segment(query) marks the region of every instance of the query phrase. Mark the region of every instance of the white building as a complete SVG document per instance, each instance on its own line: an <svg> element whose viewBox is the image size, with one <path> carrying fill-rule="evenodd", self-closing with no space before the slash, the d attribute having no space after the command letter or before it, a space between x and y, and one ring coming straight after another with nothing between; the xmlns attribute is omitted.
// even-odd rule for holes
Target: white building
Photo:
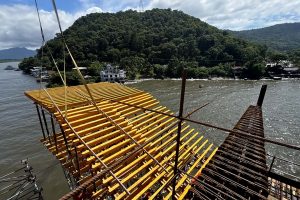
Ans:
<svg viewBox="0 0 300 200"><path fill-rule="evenodd" d="M283 67L287 67L290 68L295 66L289 61L287 60L282 60L277 63L274 62L273 64L273 62L267 63L265 67L267 68L271 68L277 66L275 65L279 65Z"/></svg>
<svg viewBox="0 0 300 200"><path fill-rule="evenodd" d="M45 67L33 67L33 69L30 69L30 74L36 78L39 78L41 76L48 76L48 73Z"/></svg>
<svg viewBox="0 0 300 200"><path fill-rule="evenodd" d="M100 77L102 82L108 81L109 82L119 82L124 83L126 79L126 71L119 69L119 67L117 66L113 66L109 64L107 66L106 64L106 69L100 72Z"/></svg>

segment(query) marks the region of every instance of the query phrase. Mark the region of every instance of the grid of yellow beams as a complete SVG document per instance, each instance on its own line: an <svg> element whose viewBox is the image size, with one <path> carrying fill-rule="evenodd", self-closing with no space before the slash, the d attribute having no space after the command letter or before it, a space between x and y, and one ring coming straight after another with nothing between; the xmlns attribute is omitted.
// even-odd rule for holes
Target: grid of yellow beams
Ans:
<svg viewBox="0 0 300 200"><path fill-rule="evenodd" d="M113 196L117 199L138 199L147 193L152 200L159 195L169 200L172 191L170 181L173 176L177 128L177 119L160 114L125 105L119 102L145 107L165 113L174 114L162 105L152 96L148 93L121 85L110 83L89 84L89 86L99 108L103 111L141 145L145 145L144 149L155 158L152 158L142 150L132 153L139 147L131 139L102 114L98 113L94 106L89 104L80 93L85 93L83 86L68 87L68 99L64 101L64 88L49 89L50 94L57 105L63 110L65 101L68 105L67 118L70 125L66 124L62 117L55 110L51 101L43 91L31 91L25 93L29 98L54 114L58 123L64 130L69 147L70 155L67 151L62 133L56 134L57 148L53 136L48 139L42 141L49 151L53 153L62 164L75 178L80 185L97 173L105 169L98 160L80 141L71 129L70 124L76 132L108 167L131 153L131 156L111 170L131 194L129 196L109 172L88 188L94 198L104 199L108 196ZM187 124L182 124L179 160L179 167L191 175L199 174L215 152L217 148ZM176 195L177 199L183 199L190 187L191 180L186 174L181 174L176 181ZM76 158L75 147L79 159Z"/></svg>

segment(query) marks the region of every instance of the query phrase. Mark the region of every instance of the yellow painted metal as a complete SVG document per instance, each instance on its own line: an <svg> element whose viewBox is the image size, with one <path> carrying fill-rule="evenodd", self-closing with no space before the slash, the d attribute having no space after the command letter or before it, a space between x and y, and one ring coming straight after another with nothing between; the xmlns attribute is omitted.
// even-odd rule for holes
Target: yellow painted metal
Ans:
<svg viewBox="0 0 300 200"><path fill-rule="evenodd" d="M196 176L200 176L200 175L202 171L209 162L213 156L214 156L218 149L219 148L215 148L213 152L210 154L208 158L205 162L201 167L199 171L197 172Z"/></svg>
<svg viewBox="0 0 300 200"><path fill-rule="evenodd" d="M157 189L155 193L149 198L149 200L152 199L154 199L166 185L172 177L171 175L168 180L164 183L163 183L161 187ZM197 154L198 154L199 151L205 146L208 141L209 140L207 140L203 142L200 147L196 149L194 153ZM208 151L210 149L210 145L206 150ZM201 154L204 155L206 154Z"/></svg>
<svg viewBox="0 0 300 200"><path fill-rule="evenodd" d="M187 172L189 175L199 163L204 157L211 148L213 145L211 144L201 155L194 163ZM182 178L177 182L176 188L177 190L179 186L180 187L186 180L188 178L187 175L184 174ZM169 194L163 199L169 199L171 197L172 193L170 191ZM201 167L201 168L207 164L204 163ZM210 158L209 159L210 161Z"/></svg>
<svg viewBox="0 0 300 200"><path fill-rule="evenodd" d="M215 154L217 152L218 148L215 148L213 152L212 152L204 163L201 167L199 171L197 172L196 177L199 176L200 176L201 172L209 162ZM179 200L183 199L189 190L191 186L192 185L188 185L188 187L186 187L178 199L181 199ZM185 176L184 174L185 178L187 178L186 174ZM190 171L189 169L188 174ZM193 168L194 170L194 167Z"/></svg>
<svg viewBox="0 0 300 200"><path fill-rule="evenodd" d="M112 122L103 115L98 113L94 106L90 104L88 95L83 86L76 86L68 87L68 94L65 102L64 87L48 89L49 93L60 109L63 110L66 102L67 106L67 118L71 126L90 148L108 167L129 155L131 155L112 169L113 173L118 177L121 182L127 186L127 190L131 192L131 197L121 190L121 187L111 174L103 174L101 178L88 188L91 193L95 185L97 189L93 194L93 198L103 199L107 195L111 195L118 199L138 199L151 189L155 188L155 192L151 195L150 199L154 199L164 188L167 192L166 200L171 194L171 187L168 185L173 176L173 170L175 154L177 127L177 119L172 117L123 104L124 103L150 109L169 114L174 114L163 106L150 94L139 90L118 84L106 83L96 83L88 85L99 108L103 111L141 145L145 145L144 148L153 158L148 155L142 150L136 151L138 147L126 134L114 126ZM45 146L77 180L81 184L86 181L94 175L101 172L104 168L84 145L79 140L55 109L44 91L34 90L25 93L29 98L54 115L58 124L63 128L72 155L68 154L64 139L61 133L56 134L57 147L54 142L54 136L50 136L51 144L48 138L40 140ZM208 142L197 132L184 122L182 126L179 153L179 168L189 164L188 174L195 176L195 169L200 167L197 176L210 160L217 150L210 152L212 144L207 146ZM184 198L191 186L189 178L182 173L176 184L176 196L180 199ZM80 167L80 177L76 161L74 146L76 146ZM157 163L158 161L167 171L162 169ZM190 163L192 156L195 156L194 162ZM201 162L204 157L208 157L205 162Z"/></svg>

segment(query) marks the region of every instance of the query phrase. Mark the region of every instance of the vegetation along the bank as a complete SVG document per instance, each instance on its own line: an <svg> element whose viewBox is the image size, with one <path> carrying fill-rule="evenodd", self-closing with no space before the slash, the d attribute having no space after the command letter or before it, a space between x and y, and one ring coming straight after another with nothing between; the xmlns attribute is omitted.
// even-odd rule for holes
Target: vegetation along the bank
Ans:
<svg viewBox="0 0 300 200"><path fill-rule="evenodd" d="M270 54L266 46L251 43L237 38L226 31L220 30L194 17L187 15L180 11L173 11L169 9L154 9L143 12L129 11L114 13L94 13L80 18L70 27L64 31L67 43L73 55L81 67L87 67L89 76L96 77L91 81L98 81L99 71L104 65L104 63L110 63L118 65L127 71L127 76L129 79L153 77L153 78L176 77L180 77L181 72L183 67L187 68L189 78L206 78L210 76L233 77L232 66L244 66L243 76L252 79L260 78L264 73L264 69L266 57ZM38 51L37 56L24 59L18 66L27 73L34 66L42 65L48 69L53 68L47 48L43 48L43 56L41 47ZM64 50L60 34L57 34L55 38L47 42L47 44L58 64L61 71L63 68L63 60ZM73 66L70 57L66 55L66 64L68 72L68 80L70 85L80 83L77 76L72 70ZM49 84L61 84L59 77L53 75Z"/></svg>

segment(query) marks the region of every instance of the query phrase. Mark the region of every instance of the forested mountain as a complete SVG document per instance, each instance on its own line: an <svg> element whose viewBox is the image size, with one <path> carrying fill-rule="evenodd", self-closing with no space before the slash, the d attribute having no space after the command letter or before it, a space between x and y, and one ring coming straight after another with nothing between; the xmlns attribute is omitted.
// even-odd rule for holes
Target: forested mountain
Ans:
<svg viewBox="0 0 300 200"><path fill-rule="evenodd" d="M206 77L210 75L223 76L231 76L231 67L235 65L245 65L250 72L248 76L253 77L262 75L255 72L261 68L263 58L266 54L266 48L262 46L252 44L241 39L239 39L225 31L220 30L194 17L188 15L182 12L169 9L153 9L141 13L131 10L123 12L113 13L94 13L80 18L70 27L64 33L66 41L79 65L88 67L91 74L95 72L95 68L98 69L102 62L114 63L119 65L126 70L129 78L135 78L136 76L151 77L179 77L183 67L187 67L188 71L189 77L200 78ZM61 69L63 65L63 47L59 33L55 38L47 42L48 45ZM38 54L38 59L34 58L26 59L20 64L20 68L26 70L28 67L38 63L41 55L41 48ZM52 66L48 58L44 57L43 62L46 67ZM67 62L68 70L72 68L71 60L67 56ZM46 55L47 55L47 49L43 48ZM253 74L251 70L255 71Z"/></svg>
<svg viewBox="0 0 300 200"><path fill-rule="evenodd" d="M37 53L35 51L24 48L9 48L11 49L6 49L0 50L0 59L22 59L28 57L33 56Z"/></svg>
<svg viewBox="0 0 300 200"><path fill-rule="evenodd" d="M259 29L248 30L240 31L233 31L232 33L238 37L244 39L261 44L263 44L267 46L276 50L283 51L288 51L293 50L300 49L300 23L285 23Z"/></svg>

